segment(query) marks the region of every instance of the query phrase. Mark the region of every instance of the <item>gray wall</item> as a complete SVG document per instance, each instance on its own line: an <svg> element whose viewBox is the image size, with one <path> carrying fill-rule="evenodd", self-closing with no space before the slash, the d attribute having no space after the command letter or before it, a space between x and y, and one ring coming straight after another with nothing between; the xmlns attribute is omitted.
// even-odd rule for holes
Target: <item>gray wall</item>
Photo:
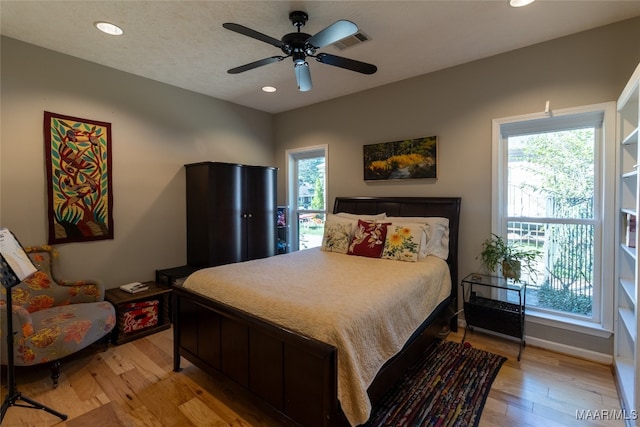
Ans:
<svg viewBox="0 0 640 427"><path fill-rule="evenodd" d="M112 123L113 196L114 239L83 243L59 244L61 276L69 278L99 278L109 287L133 281L152 280L156 269L178 266L186 263L186 244L184 163L208 160L263 165L273 165L273 116L268 114L156 82L7 38L1 38L1 73L0 224L10 228L25 246L47 243L46 186L43 129L43 111Z"/></svg>
<svg viewBox="0 0 640 427"><path fill-rule="evenodd" d="M275 123L276 139L276 166L284 170L285 150L317 144L329 144L328 206L331 210L335 196L462 196L460 247L460 277L477 270L480 265L476 259L484 239L489 236L491 224L491 175L492 119L544 111L546 99L550 101L551 109L558 109L616 100L640 59L640 17L623 22L529 47L352 95L277 115ZM367 144L435 135L439 138L439 168L437 181L387 182L367 182L363 180L362 145ZM609 354L612 350L612 339L599 339L557 331L537 325L527 324L527 334ZM285 183L281 178L279 190L280 202L285 203Z"/></svg>

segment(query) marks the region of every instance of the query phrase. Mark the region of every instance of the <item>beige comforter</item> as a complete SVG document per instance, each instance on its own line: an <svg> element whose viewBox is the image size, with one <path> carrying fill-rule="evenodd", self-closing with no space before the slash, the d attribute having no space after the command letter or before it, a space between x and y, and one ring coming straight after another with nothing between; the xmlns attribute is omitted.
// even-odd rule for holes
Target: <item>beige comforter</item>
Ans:
<svg viewBox="0 0 640 427"><path fill-rule="evenodd" d="M352 425L363 424L369 417L372 408L366 390L383 364L400 350L415 330L424 320L450 293L451 282L447 264L440 258L430 256L418 262L409 262L361 257L322 251L316 248L268 258L204 269L191 275L184 283L184 287L243 310L292 330L335 346L338 350L338 395L343 411Z"/></svg>

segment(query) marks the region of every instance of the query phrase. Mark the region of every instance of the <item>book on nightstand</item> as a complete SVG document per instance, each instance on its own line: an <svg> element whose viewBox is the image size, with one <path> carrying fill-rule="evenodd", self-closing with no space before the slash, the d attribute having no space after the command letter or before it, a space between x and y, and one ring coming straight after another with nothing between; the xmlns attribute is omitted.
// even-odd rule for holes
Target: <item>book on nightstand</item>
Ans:
<svg viewBox="0 0 640 427"><path fill-rule="evenodd" d="M145 284L138 282L132 282L132 283L121 285L120 288L122 290L129 293L136 293L144 291L149 289L149 287Z"/></svg>

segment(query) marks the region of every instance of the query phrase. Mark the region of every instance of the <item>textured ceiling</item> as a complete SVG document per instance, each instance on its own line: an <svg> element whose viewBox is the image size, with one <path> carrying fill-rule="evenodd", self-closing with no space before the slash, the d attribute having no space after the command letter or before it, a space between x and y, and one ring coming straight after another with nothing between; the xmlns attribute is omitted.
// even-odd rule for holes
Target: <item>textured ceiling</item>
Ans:
<svg viewBox="0 0 640 427"><path fill-rule="evenodd" d="M278 113L475 60L640 15L640 1L569 1L539 0L526 8L510 8L507 0L443 1L19 1L0 0L0 31L3 35L155 80L271 113ZM371 40L343 50L330 46L320 51L378 65L378 73L367 76L310 60L313 90L298 93L291 59L234 75L227 74L227 69L282 53L278 48L222 28L224 22L235 22L278 39L295 30L287 17L291 10L304 10L310 15L303 32L314 34L340 18L354 21ZM92 23L99 20L110 21L122 27L126 33L118 38L97 32ZM266 94L259 89L266 84L279 88L276 93Z"/></svg>

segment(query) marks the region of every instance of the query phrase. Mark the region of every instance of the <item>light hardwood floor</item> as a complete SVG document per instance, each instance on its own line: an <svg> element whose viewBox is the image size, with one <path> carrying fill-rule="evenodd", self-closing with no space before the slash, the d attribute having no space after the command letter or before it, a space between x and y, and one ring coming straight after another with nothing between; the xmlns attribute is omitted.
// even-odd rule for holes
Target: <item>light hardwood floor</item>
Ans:
<svg viewBox="0 0 640 427"><path fill-rule="evenodd" d="M195 426L274 427L279 425L214 381L200 370L184 360L182 373L172 373L172 331L168 330L119 346L111 346L105 353L102 346L93 346L64 363L58 389L52 389L47 366L16 369L17 389L22 394L69 416L66 422L41 410L10 407L2 423L2 427L49 426L75 427L130 426ZM507 426L539 426L543 427L566 426L624 426L624 422L601 418L603 411L621 410L610 367L531 347L525 347L520 363L516 360L518 348L516 343L477 332L467 334L467 340L475 347L508 357L493 385L481 418L480 427ZM591 419L578 421L576 412L587 409ZM6 376L3 369L2 400L6 394ZM454 332L448 339L460 342L462 335Z"/></svg>

